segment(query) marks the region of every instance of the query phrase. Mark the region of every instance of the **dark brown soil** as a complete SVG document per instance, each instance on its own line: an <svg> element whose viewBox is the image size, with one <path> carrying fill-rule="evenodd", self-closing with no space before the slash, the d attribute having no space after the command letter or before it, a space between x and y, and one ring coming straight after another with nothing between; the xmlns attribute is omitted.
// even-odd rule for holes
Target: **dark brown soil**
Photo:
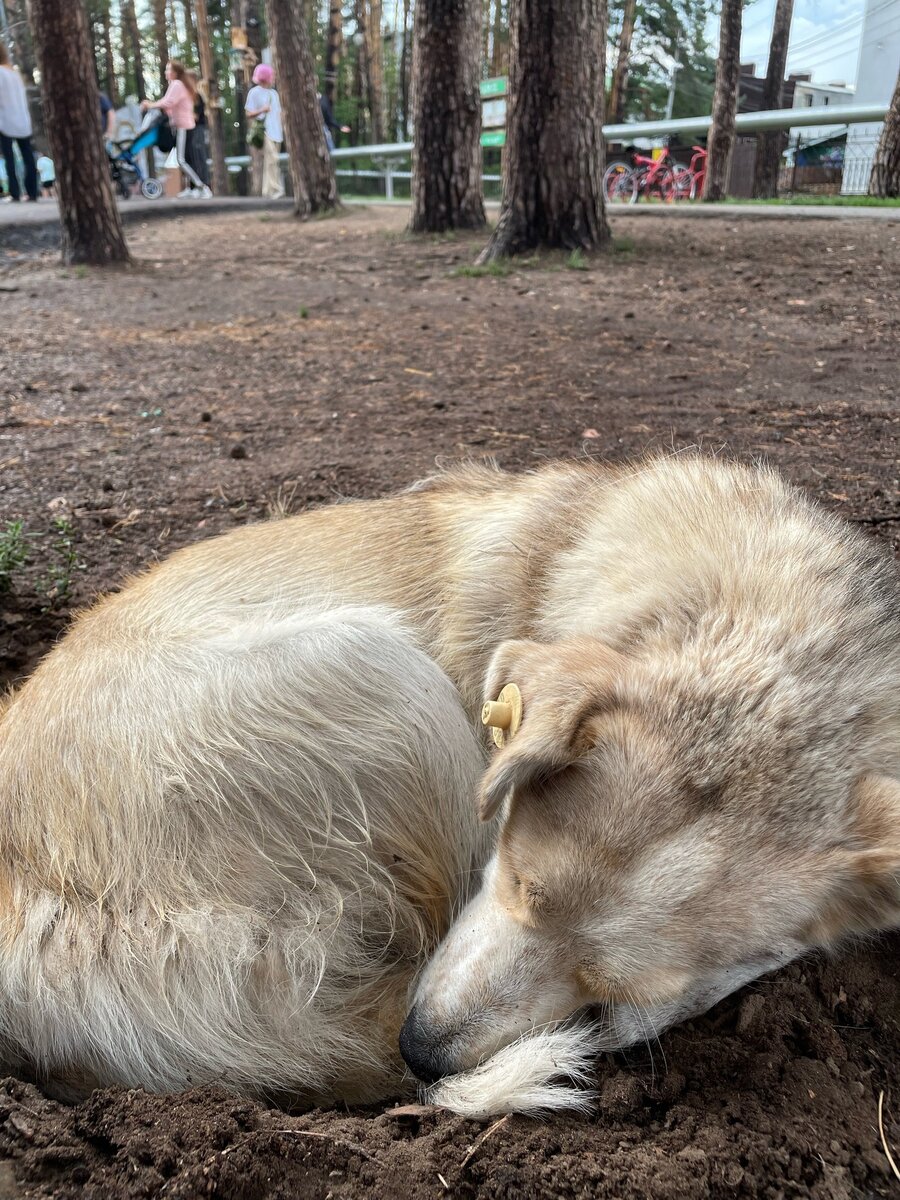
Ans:
<svg viewBox="0 0 900 1200"><path fill-rule="evenodd" d="M12 682L32 667L78 606L172 548L239 524L349 495L379 495L459 456L490 455L513 468L584 453L615 458L691 444L769 459L830 507L900 547L897 380L900 376L900 226L883 222L697 221L615 216L616 251L582 271L551 257L498 278L459 275L480 244L468 238L406 241L401 211L358 211L302 227L285 218L219 215L131 228L138 269L115 275L61 269L43 250L20 243L1 294L5 394L0 402L0 522L23 520L31 555L0 599L0 677ZM878 1127L878 1097L885 1092L884 1139L900 1158L900 935L837 957L791 967L642 1051L599 1061L600 1101L596 1119L508 1120L484 1127L433 1110L320 1112L298 1117L206 1090L165 1098L108 1090L71 1109L49 1100L30 1084L10 1079L0 1085L0 1196L293 1198L584 1197L874 1197L900 1194Z"/></svg>

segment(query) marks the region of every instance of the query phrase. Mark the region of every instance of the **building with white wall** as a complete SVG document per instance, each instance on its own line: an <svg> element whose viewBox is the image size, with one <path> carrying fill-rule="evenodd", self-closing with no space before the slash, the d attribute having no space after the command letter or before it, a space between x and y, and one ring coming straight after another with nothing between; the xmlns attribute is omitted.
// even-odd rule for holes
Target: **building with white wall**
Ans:
<svg viewBox="0 0 900 1200"><path fill-rule="evenodd" d="M854 101L858 104L889 104L900 70L900 0L867 0L865 12ZM848 130L842 193L857 194L866 192L873 158L883 123L849 125Z"/></svg>

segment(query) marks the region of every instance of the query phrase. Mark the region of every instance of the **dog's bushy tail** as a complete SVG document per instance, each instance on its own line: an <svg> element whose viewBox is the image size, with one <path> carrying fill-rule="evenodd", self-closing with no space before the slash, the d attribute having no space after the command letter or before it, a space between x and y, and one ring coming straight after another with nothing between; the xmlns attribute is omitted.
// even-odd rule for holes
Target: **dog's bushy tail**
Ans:
<svg viewBox="0 0 900 1200"><path fill-rule="evenodd" d="M444 1078L426 1090L425 1099L469 1118L482 1119L509 1111L535 1116L561 1110L572 1110L586 1114L592 1110L595 1093L588 1088L597 1051L597 1029L588 1023L556 1027L527 1035L499 1051L473 1070Z"/></svg>

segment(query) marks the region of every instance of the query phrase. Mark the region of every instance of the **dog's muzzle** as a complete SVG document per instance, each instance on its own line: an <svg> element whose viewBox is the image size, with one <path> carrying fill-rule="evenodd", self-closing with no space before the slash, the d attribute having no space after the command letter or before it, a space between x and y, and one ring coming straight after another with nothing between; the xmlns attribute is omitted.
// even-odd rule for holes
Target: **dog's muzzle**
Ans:
<svg viewBox="0 0 900 1200"><path fill-rule="evenodd" d="M428 1028L422 1018L417 1006L413 1006L401 1030L399 1041L399 1048L404 1060L415 1075L426 1084L432 1084L453 1071L446 1049Z"/></svg>

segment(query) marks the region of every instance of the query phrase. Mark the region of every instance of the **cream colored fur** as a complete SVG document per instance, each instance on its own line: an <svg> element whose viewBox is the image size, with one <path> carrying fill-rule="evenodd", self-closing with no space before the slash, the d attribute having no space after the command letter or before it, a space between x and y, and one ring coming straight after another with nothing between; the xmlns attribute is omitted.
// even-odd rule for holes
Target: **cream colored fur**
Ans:
<svg viewBox="0 0 900 1200"><path fill-rule="evenodd" d="M852 831L851 788L867 771L889 780L899 776L897 580L869 543L815 508L771 473L677 457L626 471L568 464L517 477L478 467L436 478L388 500L343 505L233 533L179 552L82 616L10 703L0 722L0 1027L6 1059L73 1093L108 1081L166 1090L213 1079L242 1092L352 1101L396 1094L403 1082L395 1041L416 976L478 883L495 831L478 823L474 797L487 750L475 727L485 677L493 690L522 640L542 646L564 697L587 685L564 647L585 636L643 665L619 691L675 729L684 716L671 697L703 682L704 716L677 757L699 779L707 770L739 796L749 760L763 752L767 774L747 780L747 821L756 828L784 821L794 838L871 852L869 891L848 868L844 901L835 888L803 893L809 921L793 952L855 928L875 928L897 918L885 873L900 842L900 809L889 782L866 793L866 830ZM485 1015L472 996L496 999L483 1036L462 1038L433 1097L469 1113L579 1105L579 1094L552 1087L555 1075L580 1076L592 1045L581 1028L527 1032L592 1000L561 936L547 962L558 972L559 1002L547 1013L524 992L515 1023L505 1022L520 974L513 955L507 996L478 947L458 970L467 908L418 988L420 1012L433 1006L436 1032ZM529 692L523 729L486 778L485 795L530 788L529 748L543 747L562 783L553 802L564 813L572 729L539 721L540 695ZM658 1000L672 1020L749 978L714 930L727 919L728 886L711 910L711 949L681 1002L646 992L648 1020ZM824 729L821 757L773 752L770 735L752 732L762 687L789 738ZM624 921L620 963L656 962L666 933ZM585 835L613 785L606 763L602 796L574 775L573 806ZM579 874L577 920L605 935L592 876ZM666 841L649 823L643 877L648 906L667 874L647 865ZM757 972L790 956L782 933L757 947ZM744 853L735 822L716 831L717 853ZM780 875L770 908L785 915L798 898ZM428 987L452 960L454 984L438 1002ZM689 837L683 864L709 851ZM471 904L497 905L495 894L484 889ZM778 786L778 804L765 808L765 787ZM565 878L569 851L562 846L555 869Z"/></svg>

